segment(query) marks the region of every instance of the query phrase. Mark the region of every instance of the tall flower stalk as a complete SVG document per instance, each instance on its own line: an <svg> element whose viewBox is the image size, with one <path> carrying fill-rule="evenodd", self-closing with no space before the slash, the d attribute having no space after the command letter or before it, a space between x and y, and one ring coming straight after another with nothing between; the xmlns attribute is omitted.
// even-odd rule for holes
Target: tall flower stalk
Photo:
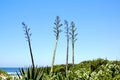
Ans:
<svg viewBox="0 0 120 80"><path fill-rule="evenodd" d="M54 25L55 23L54 31L56 39L54 49L52 61L51 72L52 73L53 72L53 68L55 60L56 51L59 37L59 35L61 31L60 27L63 25L60 23L60 19L58 15L55 20L55 21Z"/></svg>
<svg viewBox="0 0 120 80"><path fill-rule="evenodd" d="M66 35L67 39L66 37L67 42L66 53L66 74L67 76L68 66L68 61L69 49L69 29L68 22L65 20L64 22L66 26L65 27L66 32L65 30Z"/></svg>
<svg viewBox="0 0 120 80"><path fill-rule="evenodd" d="M74 69L74 46L76 39L77 41L76 36L79 34L77 33L76 32L77 27L76 29L75 24L72 20L71 25L71 27L70 31L72 32L70 32L72 43L72 64Z"/></svg>
<svg viewBox="0 0 120 80"><path fill-rule="evenodd" d="M23 22L22 23L25 34L25 38L27 39L29 47L31 58L33 69L35 67L34 62L34 60L32 52L31 42L30 37L31 37L30 28L28 28L26 24Z"/></svg>

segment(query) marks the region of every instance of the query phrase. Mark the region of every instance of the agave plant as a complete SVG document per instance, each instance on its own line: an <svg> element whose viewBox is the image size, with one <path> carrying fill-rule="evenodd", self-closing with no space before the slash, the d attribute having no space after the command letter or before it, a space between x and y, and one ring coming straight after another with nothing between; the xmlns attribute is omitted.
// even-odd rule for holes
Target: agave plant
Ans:
<svg viewBox="0 0 120 80"><path fill-rule="evenodd" d="M34 67L36 68L30 67L28 68L21 68L20 72L21 76L21 79L24 80L42 80L43 75L44 73L43 74L44 69L42 68L38 69L40 68Z"/></svg>

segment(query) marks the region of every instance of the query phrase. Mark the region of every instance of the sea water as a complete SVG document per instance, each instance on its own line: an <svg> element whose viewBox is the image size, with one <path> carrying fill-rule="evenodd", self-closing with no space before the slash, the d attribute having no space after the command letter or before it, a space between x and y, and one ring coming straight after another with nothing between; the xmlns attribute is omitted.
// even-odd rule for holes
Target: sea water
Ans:
<svg viewBox="0 0 120 80"><path fill-rule="evenodd" d="M0 68L2 70L8 73L8 74L12 76L17 75L17 73L20 74L20 67L4 67Z"/></svg>

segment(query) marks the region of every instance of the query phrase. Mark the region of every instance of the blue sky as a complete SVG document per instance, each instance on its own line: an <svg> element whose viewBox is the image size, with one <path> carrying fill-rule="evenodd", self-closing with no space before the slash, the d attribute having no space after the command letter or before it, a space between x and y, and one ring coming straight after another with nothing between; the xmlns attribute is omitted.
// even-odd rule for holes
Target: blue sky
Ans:
<svg viewBox="0 0 120 80"><path fill-rule="evenodd" d="M40 66L51 65L54 46L55 41L55 37L53 31L54 24L55 18L56 16L60 16L61 20L61 23L64 23L64 20L66 20L70 23L72 21L74 21L79 35L77 37L78 39L75 44L75 63L80 63L81 61L94 59L101 58L106 58L110 60L120 60L120 24L120 1L118 0L64 0L13 0L1 0L0 3L0 67L14 67L23 66L23 67L31 65L31 61L28 46L21 23L24 22L31 28L31 34L32 32L31 40L34 58L35 60L35 64ZM60 34L60 38L58 44L56 55L55 64L65 64L66 50L66 38L64 32L64 31ZM69 59L69 63L71 63L71 42L70 44ZM64 25L63 28L64 30Z"/></svg>

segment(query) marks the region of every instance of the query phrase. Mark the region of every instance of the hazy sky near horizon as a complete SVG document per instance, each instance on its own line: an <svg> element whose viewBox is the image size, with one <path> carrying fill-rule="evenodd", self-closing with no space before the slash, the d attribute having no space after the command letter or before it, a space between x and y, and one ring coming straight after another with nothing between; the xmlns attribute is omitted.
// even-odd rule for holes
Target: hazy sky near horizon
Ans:
<svg viewBox="0 0 120 80"><path fill-rule="evenodd" d="M55 40L54 32L53 31L54 23L56 16L60 16L61 21L64 25L64 20L68 20L69 24L73 21L74 21L77 29L78 34L77 39L78 39L75 44L75 63L80 63L81 61L94 59L101 58L106 58L110 60L120 60L120 0L0 0L0 67L14 67L23 66L23 67L32 65L31 64L31 60L29 52L28 44L25 38L24 32L22 27L23 27L21 23L24 22L31 28L31 34L32 32L31 40L35 64L39 66L51 65L54 46ZM66 39L65 35L63 29L63 31L60 35L60 38L58 44L56 55L55 64L65 64L66 56ZM69 59L69 63L73 62L72 61L71 58L72 58L71 54L71 43L70 41ZM64 26L61 28L64 29Z"/></svg>

